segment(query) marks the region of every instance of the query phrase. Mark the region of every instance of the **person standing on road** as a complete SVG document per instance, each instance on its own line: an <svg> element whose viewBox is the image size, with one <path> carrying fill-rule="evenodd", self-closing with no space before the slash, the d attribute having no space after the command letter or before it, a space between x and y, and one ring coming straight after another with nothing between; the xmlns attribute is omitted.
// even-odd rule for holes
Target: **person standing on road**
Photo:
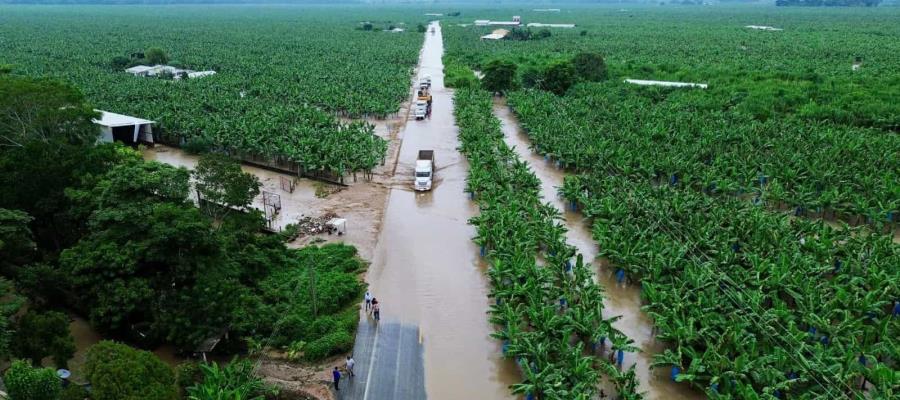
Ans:
<svg viewBox="0 0 900 400"><path fill-rule="evenodd" d="M374 299L373 301L373 315L376 322L380 320L380 306Z"/></svg>
<svg viewBox="0 0 900 400"><path fill-rule="evenodd" d="M353 369L355 365L355 361L352 356L353 355L348 355L346 359L346 369L348 374L351 378L355 376Z"/></svg>
<svg viewBox="0 0 900 400"><path fill-rule="evenodd" d="M333 379L334 387L336 391L339 390L339 383L341 376L341 374L336 365L333 370Z"/></svg>
<svg viewBox="0 0 900 400"><path fill-rule="evenodd" d="M364 298L365 302L365 312L369 312L371 308L372 302L373 297L369 291L366 291Z"/></svg>

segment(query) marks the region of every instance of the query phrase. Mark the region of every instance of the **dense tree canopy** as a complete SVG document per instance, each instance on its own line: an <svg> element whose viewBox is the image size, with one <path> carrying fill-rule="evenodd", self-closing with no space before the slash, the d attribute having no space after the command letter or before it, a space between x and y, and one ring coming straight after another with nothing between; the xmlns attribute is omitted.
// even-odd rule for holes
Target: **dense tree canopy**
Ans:
<svg viewBox="0 0 900 400"><path fill-rule="evenodd" d="M102 341L88 350L84 367L86 376L91 383L92 388L91 395L92 400L176 400L178 395L173 370L151 352L134 349L126 345L110 341Z"/></svg>
<svg viewBox="0 0 900 400"><path fill-rule="evenodd" d="M47 368L35 368L31 366L26 362L18 360L13 362L9 369L6 372L3 380L9 396L11 400L57 400L62 389L59 379L53 369Z"/></svg>
<svg viewBox="0 0 900 400"><path fill-rule="evenodd" d="M484 66L483 71L484 76L482 80L482 87L486 90L495 93L503 93L514 89L516 85L516 78L517 64L507 60L497 59L489 62Z"/></svg>
<svg viewBox="0 0 900 400"><path fill-rule="evenodd" d="M35 365L39 365L43 357L52 356L55 364L58 368L67 368L67 362L75 353L75 346L74 339L69 331L69 319L66 314L54 311L41 312L30 309L26 314L20 317L12 345L14 355L26 359L30 359Z"/></svg>

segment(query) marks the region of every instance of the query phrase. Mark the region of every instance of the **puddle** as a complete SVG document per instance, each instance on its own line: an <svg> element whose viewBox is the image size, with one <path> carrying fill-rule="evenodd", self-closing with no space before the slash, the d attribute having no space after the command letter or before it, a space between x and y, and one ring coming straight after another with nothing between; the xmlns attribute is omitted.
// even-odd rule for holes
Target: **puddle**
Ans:
<svg viewBox="0 0 900 400"><path fill-rule="evenodd" d="M426 391L429 399L511 399L508 386L521 380L514 363L501 359L501 344L488 336L493 330L487 319L489 282L484 274L486 269L472 240L476 230L466 222L478 212L464 192L467 163L458 151L457 130L452 113L452 92L443 88L442 42L440 30L437 26L435 35L426 35L419 75L429 74L432 78L433 111L431 118L421 121L409 120L401 135L403 139L381 231L368 277L371 292L380 300L383 317L419 325L424 346ZM433 191L420 193L411 190L413 166L419 149L434 150L437 169Z"/></svg>
<svg viewBox="0 0 900 400"><path fill-rule="evenodd" d="M597 246L591 236L589 224L581 214L569 210L556 189L562 185L565 173L550 162L545 161L542 157L531 151L529 138L519 127L518 121L503 99L495 99L494 113L501 121L506 143L509 147L514 147L520 158L528 163L541 182L541 193L545 201L550 203L560 210L566 210L563 214L568 231L567 236L568 243L576 247L586 260L592 260L597 272L596 279L606 293L604 304L608 316L622 315L622 318L612 325L635 342L642 352L626 354L624 364L626 368L636 364L637 377L640 383L640 391L646 392L645 398L649 400L704 399L705 396L685 384L677 384L671 381L663 369L649 370L653 355L664 350L664 344L653 339L652 323L640 309L641 304L638 287L617 285L613 276L614 271L597 260Z"/></svg>

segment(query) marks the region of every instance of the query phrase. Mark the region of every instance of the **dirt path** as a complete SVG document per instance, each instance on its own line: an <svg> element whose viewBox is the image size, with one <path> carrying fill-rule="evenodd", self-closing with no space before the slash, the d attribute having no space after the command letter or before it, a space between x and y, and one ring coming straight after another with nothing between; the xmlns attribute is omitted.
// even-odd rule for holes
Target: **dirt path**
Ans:
<svg viewBox="0 0 900 400"><path fill-rule="evenodd" d="M577 248L586 261L593 260L597 272L596 279L606 292L604 304L609 316L621 315L623 317L613 325L634 341L636 345L643 351L639 353L626 353L624 365L626 369L635 363L641 391L646 392L646 398L652 400L703 399L703 395L693 390L687 384L677 384L671 381L664 371L652 371L649 367L653 355L663 350L662 344L654 339L651 322L641 310L639 291L636 286L624 286L616 283L613 275L614 271L597 260L597 247L591 235L589 225L580 213L572 212L565 202L558 194L558 187L562 186L565 174L531 150L529 138L521 129L515 116L502 99L497 99L494 106L494 113L501 120L507 146L514 147L521 160L527 161L541 182L541 194L545 201L550 203L563 212L567 233L568 242Z"/></svg>

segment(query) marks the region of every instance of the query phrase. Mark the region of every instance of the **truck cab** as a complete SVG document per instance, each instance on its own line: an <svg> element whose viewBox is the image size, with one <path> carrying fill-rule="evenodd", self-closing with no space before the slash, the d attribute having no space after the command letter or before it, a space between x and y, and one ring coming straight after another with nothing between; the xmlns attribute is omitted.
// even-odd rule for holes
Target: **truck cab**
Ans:
<svg viewBox="0 0 900 400"><path fill-rule="evenodd" d="M425 100L417 100L414 106L414 115L417 120L421 120L427 117L428 105Z"/></svg>
<svg viewBox="0 0 900 400"><path fill-rule="evenodd" d="M428 191L432 189L434 169L434 150L420 150L415 165L414 189L417 191Z"/></svg>

